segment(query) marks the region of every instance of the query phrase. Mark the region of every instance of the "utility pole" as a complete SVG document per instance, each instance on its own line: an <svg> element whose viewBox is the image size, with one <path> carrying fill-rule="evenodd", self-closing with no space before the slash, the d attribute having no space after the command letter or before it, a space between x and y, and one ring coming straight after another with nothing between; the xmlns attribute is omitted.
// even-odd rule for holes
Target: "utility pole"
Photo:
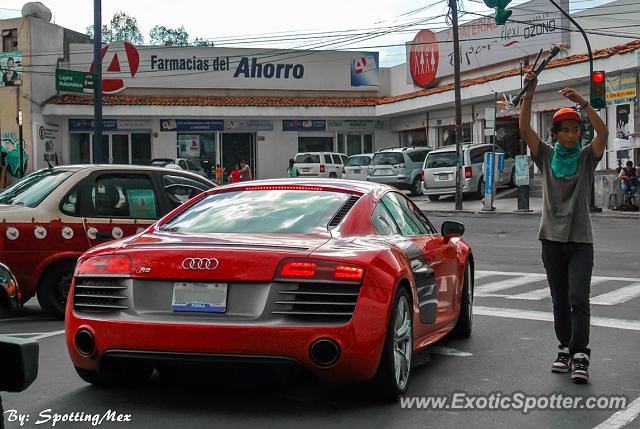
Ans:
<svg viewBox="0 0 640 429"><path fill-rule="evenodd" d="M93 72L94 80L94 144L93 163L100 163L104 162L103 153L103 146L102 133L103 129L102 118L102 57L101 48L102 50L101 34L101 0L94 0L94 56L93 60L94 68Z"/></svg>
<svg viewBox="0 0 640 429"><path fill-rule="evenodd" d="M19 133L18 137L19 161L20 165L19 172L20 178L23 178L25 173L24 168L24 154L23 156L24 151L23 128L23 114L22 110L18 110L18 127Z"/></svg>
<svg viewBox="0 0 640 429"><path fill-rule="evenodd" d="M455 210L462 210L462 187L461 183L462 167L462 154L461 150L462 140L462 111L461 100L460 77L460 58L459 45L458 22L457 0L449 0L449 6L451 10L452 17L454 52L455 104L455 130L456 152L456 182L455 205Z"/></svg>

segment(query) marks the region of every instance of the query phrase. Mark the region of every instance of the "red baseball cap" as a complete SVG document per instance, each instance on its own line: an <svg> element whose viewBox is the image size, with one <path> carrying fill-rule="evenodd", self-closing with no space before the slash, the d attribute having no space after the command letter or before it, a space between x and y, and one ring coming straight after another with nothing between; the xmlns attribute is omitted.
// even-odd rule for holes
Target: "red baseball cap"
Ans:
<svg viewBox="0 0 640 429"><path fill-rule="evenodd" d="M572 108L560 108L554 115L552 120L553 124L559 123L561 121L566 120L570 120L581 121L581 116L577 111Z"/></svg>

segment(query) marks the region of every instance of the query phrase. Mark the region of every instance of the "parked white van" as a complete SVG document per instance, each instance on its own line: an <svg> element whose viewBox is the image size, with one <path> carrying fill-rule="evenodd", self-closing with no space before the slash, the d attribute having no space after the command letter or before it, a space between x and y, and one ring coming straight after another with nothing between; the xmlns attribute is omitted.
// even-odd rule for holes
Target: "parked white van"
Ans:
<svg viewBox="0 0 640 429"><path fill-rule="evenodd" d="M331 152L304 152L296 154L294 159L295 165L300 173L300 177L314 177L341 178L344 173L344 165L348 157L344 154Z"/></svg>

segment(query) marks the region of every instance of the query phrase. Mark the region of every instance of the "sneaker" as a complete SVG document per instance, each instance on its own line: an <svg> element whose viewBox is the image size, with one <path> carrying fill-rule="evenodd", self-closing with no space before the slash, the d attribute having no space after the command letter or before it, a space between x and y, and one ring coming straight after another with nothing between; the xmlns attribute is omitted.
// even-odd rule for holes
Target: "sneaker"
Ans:
<svg viewBox="0 0 640 429"><path fill-rule="evenodd" d="M555 361L553 362L551 372L556 373L565 373L569 372L570 368L571 355L569 354L568 350L561 349Z"/></svg>
<svg viewBox="0 0 640 429"><path fill-rule="evenodd" d="M571 378L574 383L589 383L589 375L588 371L589 363L589 356L584 353L576 353L571 360Z"/></svg>

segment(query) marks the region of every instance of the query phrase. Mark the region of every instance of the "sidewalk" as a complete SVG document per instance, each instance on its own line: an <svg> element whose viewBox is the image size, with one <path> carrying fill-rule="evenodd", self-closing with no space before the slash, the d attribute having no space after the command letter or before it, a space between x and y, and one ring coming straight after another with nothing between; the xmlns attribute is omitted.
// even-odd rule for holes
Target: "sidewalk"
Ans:
<svg viewBox="0 0 640 429"><path fill-rule="evenodd" d="M537 198L533 197L529 199L529 212L521 212L517 211L517 198L515 198L516 189L502 190L494 200L495 211L485 211L482 200L468 196L463 197L463 210L459 211L455 210L455 201L453 196L447 197L442 197L437 201L430 201L426 196L414 197L412 199L421 210L426 214L461 214L516 215L533 215L540 216L542 208L542 198ZM640 220L640 212L614 211L603 207L601 212L595 212L591 213L591 217L621 218L636 219Z"/></svg>

